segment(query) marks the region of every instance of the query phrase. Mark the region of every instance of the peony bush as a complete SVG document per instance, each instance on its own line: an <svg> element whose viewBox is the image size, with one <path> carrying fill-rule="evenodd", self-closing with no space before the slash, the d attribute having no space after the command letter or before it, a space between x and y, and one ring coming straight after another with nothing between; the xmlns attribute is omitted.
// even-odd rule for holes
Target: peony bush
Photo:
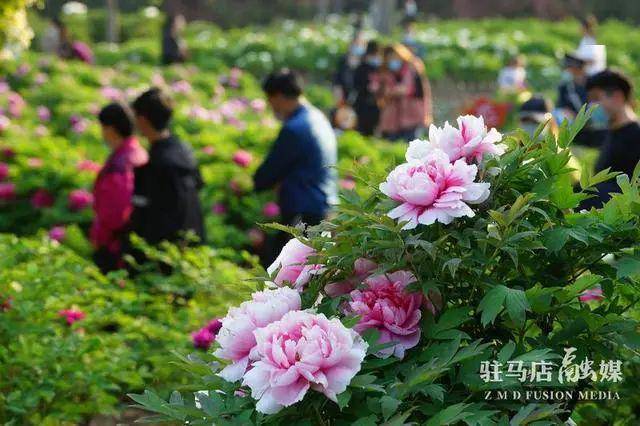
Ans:
<svg viewBox="0 0 640 426"><path fill-rule="evenodd" d="M346 193L335 217L301 235L300 229L289 229L294 237L262 280L268 289L253 295L253 299L229 310L212 351L183 359L183 366L191 374L192 391L175 391L167 402L148 390L130 397L159 418L193 424L424 424L428 425L559 424L571 417L577 422L594 419L590 403L576 399L540 400L487 398L487 391L556 389L621 391L620 398L632 402L633 392L624 394L624 384L590 380L603 373L596 366L610 359L621 359L631 380L638 343L637 294L640 265L638 254L640 210L639 170L632 176L616 176L608 171L582 176L579 187L572 185L569 145L588 117L583 111L572 126L562 126L558 135L532 139L520 130L506 136L485 127L483 120L472 116L459 117L456 126L431 127L427 141L414 141L406 151L406 160L385 177L362 168L353 175L374 190L369 196ZM500 381L486 381L481 374L483 361L522 362L527 375L541 362L559 364L567 348L575 348L576 362L591 361L595 371L567 381L555 372L547 384L507 377ZM601 210L578 210L595 184L614 177L622 189Z"/></svg>

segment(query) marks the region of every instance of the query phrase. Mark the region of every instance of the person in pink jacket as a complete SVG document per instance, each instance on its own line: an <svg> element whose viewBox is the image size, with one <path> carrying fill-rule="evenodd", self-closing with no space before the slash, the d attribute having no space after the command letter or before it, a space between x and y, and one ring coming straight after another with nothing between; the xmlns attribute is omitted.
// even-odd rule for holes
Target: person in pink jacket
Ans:
<svg viewBox="0 0 640 426"><path fill-rule="evenodd" d="M133 115L128 106L120 103L112 103L103 108L98 116L101 126L103 137L110 148L111 153L98 175L93 189L94 201L94 219L91 227L90 238L95 249L94 260L103 272L107 272L122 267L121 252L121 241L126 232L132 210L132 205L131 201L134 188L134 168L144 165L148 159L147 153L139 144L133 135L134 127L134 120Z"/></svg>

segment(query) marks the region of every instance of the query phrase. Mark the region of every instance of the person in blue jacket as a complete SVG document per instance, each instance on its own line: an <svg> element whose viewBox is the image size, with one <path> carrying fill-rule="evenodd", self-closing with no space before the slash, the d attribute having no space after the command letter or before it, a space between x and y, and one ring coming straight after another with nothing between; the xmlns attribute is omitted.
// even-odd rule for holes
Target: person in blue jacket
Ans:
<svg viewBox="0 0 640 426"><path fill-rule="evenodd" d="M335 167L337 160L337 144L335 135L330 123L323 113L303 99L303 89L298 74L288 69L283 69L270 74L263 83L262 88L275 115L282 123L282 127L267 156L254 175L254 187L257 192L277 187L282 224L293 226L303 223L308 226L316 225L328 215L332 205L337 204L336 172ZM275 259L290 236L282 232L275 240L268 242L262 257L263 264L268 265Z"/></svg>

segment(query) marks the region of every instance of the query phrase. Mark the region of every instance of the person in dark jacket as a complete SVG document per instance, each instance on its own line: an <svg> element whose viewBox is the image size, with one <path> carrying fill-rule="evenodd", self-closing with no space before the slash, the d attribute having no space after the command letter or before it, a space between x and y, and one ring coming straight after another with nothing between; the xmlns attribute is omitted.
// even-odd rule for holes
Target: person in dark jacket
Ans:
<svg viewBox="0 0 640 426"><path fill-rule="evenodd" d="M278 186L279 204L283 224L293 226L303 223L307 225L315 225L325 218L333 204L337 202L336 176L337 148L336 137L329 122L322 112L302 100L302 86L296 73L285 69L269 75L263 83L263 90L276 117L284 123L267 156L254 175L254 187L257 192ZM262 257L263 264L268 265L274 260L290 236L282 232L275 241L269 241Z"/></svg>
<svg viewBox="0 0 640 426"><path fill-rule="evenodd" d="M133 104L138 131L149 141L149 160L147 164L135 169L135 180L134 193L132 201L134 208L131 219L131 231L139 235L150 244L156 244L164 240L171 241L182 241L185 234L190 231L203 242L205 237L202 210L198 195L203 183L198 166L189 147L180 141L169 129L169 124L173 111L170 100L158 88L152 88L138 97Z"/></svg>
<svg viewBox="0 0 640 426"><path fill-rule="evenodd" d="M180 63L186 60L188 55L186 45L181 36L181 32L185 25L185 20L183 15L168 15L162 30L162 64L167 65L174 63Z"/></svg>
<svg viewBox="0 0 640 426"><path fill-rule="evenodd" d="M633 87L629 78L620 72L606 69L589 78L586 85L590 101L597 103L608 117L609 128L600 152L595 168L596 173L609 167L614 172L624 173L631 179L634 170L640 159L640 124L632 107L633 93ZM582 203L581 208L600 207L611 198L610 194L620 192L620 189L615 179L596 185L596 197L589 199Z"/></svg>
<svg viewBox="0 0 640 426"><path fill-rule="evenodd" d="M381 52L378 44L375 40L371 40L367 45L366 52L362 62L356 69L354 77L354 88L356 93L354 107L357 117L357 128L360 133L367 136L373 135L379 120L380 112L377 102L377 93L378 87L377 74L382 62Z"/></svg>
<svg viewBox="0 0 640 426"><path fill-rule="evenodd" d="M340 58L337 64L336 71L333 77L333 88L335 100L338 106L353 104L354 88L354 74L356 69L360 63L365 51L365 41L362 32L357 31L350 45L347 53Z"/></svg>

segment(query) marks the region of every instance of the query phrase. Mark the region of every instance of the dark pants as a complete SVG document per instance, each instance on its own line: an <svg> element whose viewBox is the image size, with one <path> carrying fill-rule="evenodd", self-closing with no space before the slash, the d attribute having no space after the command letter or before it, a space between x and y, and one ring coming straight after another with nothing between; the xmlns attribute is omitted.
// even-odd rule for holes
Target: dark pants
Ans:
<svg viewBox="0 0 640 426"><path fill-rule="evenodd" d="M93 253L93 258L94 262L98 267L103 274L119 269L120 257L106 249L107 248L102 247Z"/></svg>
<svg viewBox="0 0 640 426"><path fill-rule="evenodd" d="M379 117L380 113L379 109L377 105L361 104L363 105L356 104L354 107L357 117L357 129L360 134L367 136L372 136L379 121Z"/></svg>
<svg viewBox="0 0 640 426"><path fill-rule="evenodd" d="M267 238L261 254L260 255L260 260L263 267L266 268L271 265L280 253L285 244L292 238L291 234L281 231L278 232L278 233ZM287 216L283 216L281 223L288 226L296 226L303 223L308 227L318 225L325 217L324 215L306 214L296 214L298 215Z"/></svg>

